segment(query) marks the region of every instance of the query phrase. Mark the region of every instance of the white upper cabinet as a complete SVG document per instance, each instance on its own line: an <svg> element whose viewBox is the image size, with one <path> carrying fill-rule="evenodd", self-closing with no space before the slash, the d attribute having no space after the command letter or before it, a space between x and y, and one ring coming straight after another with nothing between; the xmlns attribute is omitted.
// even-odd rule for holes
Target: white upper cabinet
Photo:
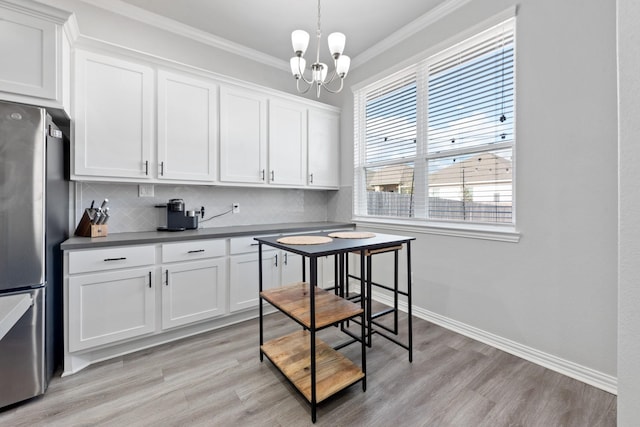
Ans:
<svg viewBox="0 0 640 427"><path fill-rule="evenodd" d="M309 109L308 122L308 184L313 187L324 187L337 188L339 185L339 115L335 112L313 109Z"/></svg>
<svg viewBox="0 0 640 427"><path fill-rule="evenodd" d="M211 182L216 180L217 118L217 85L208 81L160 70L158 74L157 90L158 114L157 124L158 150L157 175L158 179Z"/></svg>
<svg viewBox="0 0 640 427"><path fill-rule="evenodd" d="M136 182L299 188L337 189L339 184L339 113L335 108L278 93L267 88L251 88L229 82L204 71L162 62L158 59L106 53L85 47L76 50L74 58L73 139L72 180Z"/></svg>
<svg viewBox="0 0 640 427"><path fill-rule="evenodd" d="M220 91L220 181L242 183L265 183L267 171L267 97L254 91L238 88L221 86Z"/></svg>
<svg viewBox="0 0 640 427"><path fill-rule="evenodd" d="M279 185L289 185L299 187L306 185L307 124L307 111L306 106L273 98L269 102L269 146L268 150L269 156L269 183Z"/></svg>
<svg viewBox="0 0 640 427"><path fill-rule="evenodd" d="M41 20L33 16L21 14L8 10L2 10L2 19L0 19L0 52L2 52L2 67L0 67L0 86L3 91L23 94L36 97L56 99L56 25L51 22Z"/></svg>
<svg viewBox="0 0 640 427"><path fill-rule="evenodd" d="M68 19L72 14L43 4L13 0L0 2L0 56L2 63L0 67L0 99L18 102L22 102L57 108L68 107L69 66L68 55L70 45Z"/></svg>
<svg viewBox="0 0 640 427"><path fill-rule="evenodd" d="M76 51L75 110L75 175L82 175L143 180L151 178L153 173L152 169L151 155L154 133L154 94L154 72L150 67L116 58L85 51Z"/></svg>

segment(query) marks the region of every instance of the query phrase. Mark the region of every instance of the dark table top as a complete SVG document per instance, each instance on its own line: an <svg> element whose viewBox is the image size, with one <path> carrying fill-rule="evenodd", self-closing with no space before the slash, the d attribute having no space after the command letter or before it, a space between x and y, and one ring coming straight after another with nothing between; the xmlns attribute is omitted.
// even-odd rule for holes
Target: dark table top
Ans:
<svg viewBox="0 0 640 427"><path fill-rule="evenodd" d="M260 237L256 237L255 240L265 245L277 248L304 256L309 257L316 257L348 252L355 251L379 249L402 244L415 240L415 237L381 234L376 233L375 237L357 239L347 238L335 238L330 242L321 244L303 245L293 245L280 243L276 241L282 236ZM330 233L305 233L304 236L326 236Z"/></svg>

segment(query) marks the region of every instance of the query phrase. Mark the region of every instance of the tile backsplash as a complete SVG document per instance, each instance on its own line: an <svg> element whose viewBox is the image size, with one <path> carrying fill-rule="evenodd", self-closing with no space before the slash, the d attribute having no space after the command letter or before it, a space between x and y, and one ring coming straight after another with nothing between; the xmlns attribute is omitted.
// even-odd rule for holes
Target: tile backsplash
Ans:
<svg viewBox="0 0 640 427"><path fill-rule="evenodd" d="M179 198L184 200L186 210L199 210L201 206L205 206L205 219L220 214L224 215L207 221L200 220L200 228L241 225L321 221L332 220L346 220L329 217L329 209L335 216L340 199L335 191L261 188L254 188L172 185L154 185L154 197L138 197L138 184L93 183L77 182L75 186L75 220L74 225L78 223L84 209L91 205L93 199L98 207L104 198L108 198L110 208L109 233L151 231L166 223L166 210L154 207L158 204L166 204L169 199ZM241 212L234 214L224 212L230 211L233 203L239 203Z"/></svg>

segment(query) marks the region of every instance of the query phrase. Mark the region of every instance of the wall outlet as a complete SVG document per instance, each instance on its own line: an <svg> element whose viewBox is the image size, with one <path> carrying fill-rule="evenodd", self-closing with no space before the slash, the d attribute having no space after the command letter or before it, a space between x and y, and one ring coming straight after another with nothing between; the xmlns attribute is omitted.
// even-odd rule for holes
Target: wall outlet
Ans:
<svg viewBox="0 0 640 427"><path fill-rule="evenodd" d="M154 197L154 185L152 184L140 184L139 187L139 197Z"/></svg>
<svg viewBox="0 0 640 427"><path fill-rule="evenodd" d="M233 203L232 206L232 213L240 213L240 207L239 203Z"/></svg>

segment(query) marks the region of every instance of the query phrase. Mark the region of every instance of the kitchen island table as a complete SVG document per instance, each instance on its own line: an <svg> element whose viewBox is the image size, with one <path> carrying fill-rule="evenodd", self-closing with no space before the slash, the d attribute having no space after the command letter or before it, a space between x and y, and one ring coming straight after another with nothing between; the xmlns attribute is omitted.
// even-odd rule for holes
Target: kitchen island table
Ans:
<svg viewBox="0 0 640 427"><path fill-rule="evenodd" d="M415 237L380 234L357 238L330 238L327 233L316 233L303 236L273 237L254 238L258 241L260 256L265 245L303 256L309 261L309 280L306 282L306 262L302 263L302 282L277 288L263 289L263 265L259 261L260 323L260 359L266 356L294 386L311 405L311 418L315 423L317 404L341 390L360 381L366 392L366 347L374 330L370 301L372 284L371 269L371 255L381 251L391 250L395 252L395 275L397 279L398 260L396 252L406 245L407 253L408 291L404 295L408 297L409 325L408 345L402 347L408 349L411 361L412 344L411 317L411 260L410 243ZM268 302L302 326L302 330L264 343L263 300ZM357 253L360 257L360 296L357 304L347 298L348 271L345 267L348 253ZM333 293L318 287L318 257L334 256L336 265L336 280ZM332 348L316 337L316 332L331 325L340 325L342 331L351 336L352 340ZM361 343L361 367L357 366L336 350L354 342ZM342 327L345 322L357 318L361 328L359 336ZM398 291L395 285L396 300Z"/></svg>

